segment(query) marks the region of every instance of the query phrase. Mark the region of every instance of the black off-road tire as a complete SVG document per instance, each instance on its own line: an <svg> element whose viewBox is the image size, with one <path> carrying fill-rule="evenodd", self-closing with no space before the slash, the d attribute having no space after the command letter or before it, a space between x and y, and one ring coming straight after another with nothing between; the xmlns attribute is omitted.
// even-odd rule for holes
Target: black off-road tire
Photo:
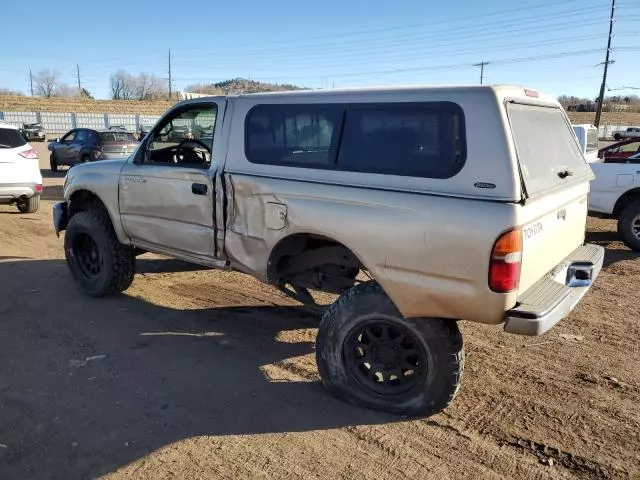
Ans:
<svg viewBox="0 0 640 480"><path fill-rule="evenodd" d="M80 163L87 163L91 161L91 156L87 154L85 154L81 156Z"/></svg>
<svg viewBox="0 0 640 480"><path fill-rule="evenodd" d="M34 213L38 211L39 207L40 199L40 195L35 195L23 201L17 202L17 207L20 212L24 214L29 213Z"/></svg>
<svg viewBox="0 0 640 480"><path fill-rule="evenodd" d="M619 141L621 139L621 135L617 134L616 133L613 137L614 140Z"/></svg>
<svg viewBox="0 0 640 480"><path fill-rule="evenodd" d="M637 230L639 225L640 217L640 200L638 200L623 209L619 217L617 226L618 234L625 245L636 252L640 252L640 239L634 232L634 225Z"/></svg>
<svg viewBox="0 0 640 480"><path fill-rule="evenodd" d="M89 295L99 297L115 294L125 291L132 283L135 273L135 257L133 249L120 243L117 238L108 214L103 208L93 208L89 210L79 212L72 216L67 225L64 244L65 248L65 256L72 275L82 290ZM88 237L96 244L102 263L98 273L93 277L86 275L81 267L75 250L79 236Z"/></svg>
<svg viewBox="0 0 640 480"><path fill-rule="evenodd" d="M328 310L322 318L316 342L316 359L323 385L334 395L350 403L372 409L398 415L427 416L440 412L451 404L460 387L464 363L464 351L462 337L455 321L429 318L405 319L379 285L372 282L366 282L355 286L339 298ZM412 338L425 354L426 371L416 379L415 385L409 390L399 394L381 394L369 388L347 365L345 342L359 326L380 319L394 328L398 326L411 334Z"/></svg>
<svg viewBox="0 0 640 480"><path fill-rule="evenodd" d="M53 172L57 172L58 170L58 165L57 160L54 153L52 152L50 155L50 170Z"/></svg>

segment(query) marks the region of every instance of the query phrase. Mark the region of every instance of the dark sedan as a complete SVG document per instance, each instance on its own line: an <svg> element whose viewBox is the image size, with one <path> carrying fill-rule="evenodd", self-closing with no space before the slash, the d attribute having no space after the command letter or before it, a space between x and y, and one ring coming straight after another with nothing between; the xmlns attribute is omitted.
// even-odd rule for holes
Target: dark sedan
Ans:
<svg viewBox="0 0 640 480"><path fill-rule="evenodd" d="M52 171L57 171L59 165L72 166L79 163L107 159L125 158L132 154L140 143L132 133L112 129L104 130L97 130L78 128L70 131L61 138L50 143L48 148L51 152L50 157L50 166Z"/></svg>

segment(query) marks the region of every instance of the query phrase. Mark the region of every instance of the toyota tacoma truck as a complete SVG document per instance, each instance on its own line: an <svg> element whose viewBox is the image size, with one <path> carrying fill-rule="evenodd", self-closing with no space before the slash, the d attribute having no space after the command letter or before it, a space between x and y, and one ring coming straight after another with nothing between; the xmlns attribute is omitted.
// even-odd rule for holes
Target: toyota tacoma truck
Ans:
<svg viewBox="0 0 640 480"><path fill-rule="evenodd" d="M587 197L593 174L584 158L565 112L554 98L520 86L479 86L391 88L265 93L185 100L168 110L129 158L75 166L65 175L64 200L54 206L53 219L57 234L64 230L64 251L71 274L83 292L98 297L125 291L135 278L137 252L149 251L202 265L245 272L315 309L312 290L337 294L337 300L324 311L316 340L316 360L323 385L338 397L361 406L402 415L431 415L449 406L460 386L464 364L464 348L458 320L502 325L507 333L541 336L569 313L591 287L602 266L604 249L585 243ZM193 132L189 137L170 134L177 131Z"/></svg>

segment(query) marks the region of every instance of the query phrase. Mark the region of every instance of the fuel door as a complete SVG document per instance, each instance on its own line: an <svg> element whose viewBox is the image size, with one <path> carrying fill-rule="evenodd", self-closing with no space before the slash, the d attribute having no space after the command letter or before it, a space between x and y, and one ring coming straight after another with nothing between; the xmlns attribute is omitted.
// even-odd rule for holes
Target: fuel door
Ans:
<svg viewBox="0 0 640 480"><path fill-rule="evenodd" d="M281 230L285 228L287 224L287 209L286 205L278 203L272 202L267 202L265 212L265 225L268 229L275 230Z"/></svg>

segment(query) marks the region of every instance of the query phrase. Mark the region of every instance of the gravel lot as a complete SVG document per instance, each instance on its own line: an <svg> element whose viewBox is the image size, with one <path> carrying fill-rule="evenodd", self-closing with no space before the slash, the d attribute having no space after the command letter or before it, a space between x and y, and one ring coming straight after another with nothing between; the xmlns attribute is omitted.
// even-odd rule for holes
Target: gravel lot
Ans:
<svg viewBox="0 0 640 480"><path fill-rule="evenodd" d="M427 419L409 420L358 409L331 398L320 386L312 352L317 321L273 289L241 274L207 270L148 254L140 257L134 286L122 296L106 299L89 298L76 290L63 260L62 241L53 232L50 216L51 203L60 197L64 172L51 174L45 144L37 144L46 185L40 213L20 215L15 207L0 207L0 479L143 478L347 478L351 479L500 478L640 478L640 306L638 293L640 260L616 239L614 221L589 219L588 239L607 248L606 265L594 288L573 313L545 336L532 338L507 335L500 328L461 322L468 354L462 391L447 411Z"/></svg>

